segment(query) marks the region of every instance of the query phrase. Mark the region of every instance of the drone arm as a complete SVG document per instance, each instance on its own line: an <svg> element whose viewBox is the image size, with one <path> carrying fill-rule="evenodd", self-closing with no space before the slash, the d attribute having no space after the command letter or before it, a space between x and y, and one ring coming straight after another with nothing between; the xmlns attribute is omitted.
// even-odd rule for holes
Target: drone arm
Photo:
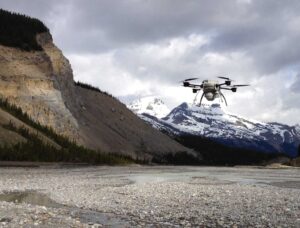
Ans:
<svg viewBox="0 0 300 228"><path fill-rule="evenodd" d="M220 89L229 90L231 90L231 88L220 87Z"/></svg>
<svg viewBox="0 0 300 228"><path fill-rule="evenodd" d="M190 82L189 87L193 87L193 88L197 87L201 87L201 85L197 84L191 84Z"/></svg>

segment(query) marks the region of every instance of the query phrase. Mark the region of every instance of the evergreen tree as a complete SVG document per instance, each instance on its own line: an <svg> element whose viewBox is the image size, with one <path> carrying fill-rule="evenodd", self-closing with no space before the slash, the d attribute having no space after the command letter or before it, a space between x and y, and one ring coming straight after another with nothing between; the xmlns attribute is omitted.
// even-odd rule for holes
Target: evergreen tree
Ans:
<svg viewBox="0 0 300 228"><path fill-rule="evenodd" d="M43 23L37 19L33 18L23 15L6 11L0 8L0 44L6 46L18 48L25 51L42 50L42 47L37 43L36 36L37 34L50 31Z"/></svg>

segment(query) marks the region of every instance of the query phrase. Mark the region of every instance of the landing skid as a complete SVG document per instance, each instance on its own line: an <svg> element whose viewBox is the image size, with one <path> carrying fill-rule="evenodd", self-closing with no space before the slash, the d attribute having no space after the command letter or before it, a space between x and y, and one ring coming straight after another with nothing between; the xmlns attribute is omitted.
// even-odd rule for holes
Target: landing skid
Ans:
<svg viewBox="0 0 300 228"><path fill-rule="evenodd" d="M200 107L201 107L203 98L205 94L204 92L202 95L200 101L197 105L196 101L197 103L197 98L199 94L200 90L199 93L198 91L193 101L193 105ZM224 94L220 92L219 94L221 95L219 97L220 103L223 102L223 98L227 107L228 106L227 101L224 95L222 95Z"/></svg>

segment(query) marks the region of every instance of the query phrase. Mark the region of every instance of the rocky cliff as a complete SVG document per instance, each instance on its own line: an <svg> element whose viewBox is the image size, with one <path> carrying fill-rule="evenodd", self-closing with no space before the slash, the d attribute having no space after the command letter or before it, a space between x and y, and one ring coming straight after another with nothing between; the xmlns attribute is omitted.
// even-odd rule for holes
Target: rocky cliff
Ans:
<svg viewBox="0 0 300 228"><path fill-rule="evenodd" d="M68 136L76 140L80 140L78 129L78 124L76 120L65 104L64 95L69 88L65 85L67 80L72 84L72 73L70 65L59 50L53 45L50 34L46 33L38 35L38 39L46 51L23 51L16 48L8 47L0 45L0 96L10 102L20 107L30 115L33 119L42 124L50 126L57 130L58 133Z"/></svg>
<svg viewBox="0 0 300 228"><path fill-rule="evenodd" d="M134 156L149 157L155 154L174 153L181 151L190 151L145 123L141 120L116 99L103 93L83 88L74 84L72 70L69 62L55 45L49 32L36 33L36 41L42 50L33 50L27 51L17 47L10 47L0 42L0 98L5 99L21 108L34 120L44 125L52 127L58 133L64 135L84 146L102 151L122 153Z"/></svg>

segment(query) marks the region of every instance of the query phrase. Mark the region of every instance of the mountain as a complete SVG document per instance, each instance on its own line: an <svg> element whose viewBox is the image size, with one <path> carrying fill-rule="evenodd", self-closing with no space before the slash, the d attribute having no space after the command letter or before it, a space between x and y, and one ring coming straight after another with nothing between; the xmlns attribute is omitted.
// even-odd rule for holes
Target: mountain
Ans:
<svg viewBox="0 0 300 228"><path fill-rule="evenodd" d="M160 118L167 116L170 112L170 109L166 106L162 100L156 97L152 96L150 96L146 97L140 98L136 100L127 105L128 108L137 114L140 114L145 113L155 117Z"/></svg>
<svg viewBox="0 0 300 228"><path fill-rule="evenodd" d="M219 104L203 105L200 107L183 103L171 111L166 117L159 119L147 114L140 115L140 117L149 123L154 127L173 136L184 136L188 135L195 136L200 136L231 147L242 148L249 150L271 153L283 153L291 157L297 156L298 151L298 147L300 144L300 136L299 125L293 126L277 123L263 123L256 121L247 119L224 111Z"/></svg>
<svg viewBox="0 0 300 228"><path fill-rule="evenodd" d="M0 98L19 108L34 121L39 124L51 128L58 134L64 136L82 146L98 151L122 154L148 160L155 156L159 156L170 153L184 152L192 153L192 151L174 141L167 136L154 129L128 110L126 106L110 95L91 86L81 83L74 83L72 70L69 62L60 50L54 44L49 30L39 20L1 10L0 17ZM21 142L24 138L13 135L17 140L8 139L5 129L0 128L0 142L6 145L7 141L16 143ZM6 110L0 107L2 115L7 116Z"/></svg>

